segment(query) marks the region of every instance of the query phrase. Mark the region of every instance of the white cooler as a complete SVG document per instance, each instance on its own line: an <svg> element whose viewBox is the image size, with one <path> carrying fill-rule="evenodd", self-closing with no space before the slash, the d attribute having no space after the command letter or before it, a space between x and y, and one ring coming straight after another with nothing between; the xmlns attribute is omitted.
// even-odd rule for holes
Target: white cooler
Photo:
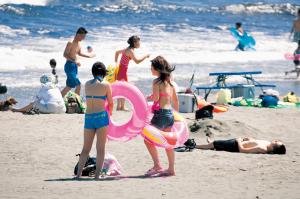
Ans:
<svg viewBox="0 0 300 199"><path fill-rule="evenodd" d="M176 94L178 95L179 107L179 112L186 113L190 113L194 111L195 101L194 95L190 94L186 94L178 93L180 94Z"/></svg>

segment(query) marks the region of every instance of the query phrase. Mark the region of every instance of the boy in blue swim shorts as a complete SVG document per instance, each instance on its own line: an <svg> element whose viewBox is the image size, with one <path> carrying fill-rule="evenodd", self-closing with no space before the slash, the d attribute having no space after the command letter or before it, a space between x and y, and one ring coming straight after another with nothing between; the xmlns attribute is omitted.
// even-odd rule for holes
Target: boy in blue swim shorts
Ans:
<svg viewBox="0 0 300 199"><path fill-rule="evenodd" d="M66 86L61 92L63 97L73 88L75 88L75 93L79 95L80 95L81 85L80 81L77 76L78 72L78 67L82 65L81 64L77 58L77 55L88 58L92 58L96 55L91 52L86 54L82 52L81 49L80 42L85 39L86 34L88 33L86 29L82 27L80 27L77 31L75 36L73 40L68 42L64 51L64 56L67 60L65 66L64 65L64 70L67 76L66 85Z"/></svg>
<svg viewBox="0 0 300 199"><path fill-rule="evenodd" d="M300 40L300 9L298 9L297 14L297 20L296 18L293 22L292 28L290 34L290 38L291 38L293 34L293 40L291 41L298 43Z"/></svg>

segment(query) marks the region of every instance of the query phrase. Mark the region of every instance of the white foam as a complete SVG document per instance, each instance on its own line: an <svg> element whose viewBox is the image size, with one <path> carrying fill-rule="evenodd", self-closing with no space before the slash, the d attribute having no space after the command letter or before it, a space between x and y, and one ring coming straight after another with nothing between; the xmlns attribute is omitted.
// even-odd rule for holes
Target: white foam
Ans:
<svg viewBox="0 0 300 199"><path fill-rule="evenodd" d="M268 14L279 13L279 14L284 13L288 13L295 14L297 6L295 6L289 3L279 4L266 4L259 2L260 3L250 4L234 4L226 6L225 7L220 9L221 10L225 9L224 10L235 14L242 13L251 13L249 14L258 13L264 13Z"/></svg>
<svg viewBox="0 0 300 199"><path fill-rule="evenodd" d="M250 3L234 4L217 7L215 6L211 7L199 6L184 6L173 3L172 2L164 4L157 4L150 1L144 0L146 1L125 1L109 2L109 5L102 2L98 4L97 3L89 4L80 4L79 6L83 9L87 11L94 12L110 12L115 13L129 10L136 13L147 12L163 12L167 11L176 12L191 12L195 14L205 12L227 12L235 14L245 13L249 14L260 13L270 14L277 13L281 14L284 13L296 14L297 9L299 6L289 3L280 3L276 4L272 3L265 3L261 2L255 3Z"/></svg>
<svg viewBox="0 0 300 199"><path fill-rule="evenodd" d="M51 1L49 0L1 0L0 5L7 4L26 4L36 6L44 6L49 5L47 4Z"/></svg>
<svg viewBox="0 0 300 199"><path fill-rule="evenodd" d="M1 5L0 3L0 9L1 11L5 11L12 12L19 15L23 15L25 14L25 10L22 8L16 8L12 6L8 5Z"/></svg>
<svg viewBox="0 0 300 199"><path fill-rule="evenodd" d="M151 58L138 65L131 62L129 69L130 80L134 81L151 78L150 67L150 60L158 55L164 56L169 62L177 67L176 72L174 75L177 79L191 77L192 71L196 70L198 77L206 77L209 72L224 71L264 70L267 78L271 78L266 75L271 74L275 77L274 73L280 68L279 74L291 67L291 62L284 59L284 53L294 51L297 45L287 40L288 34L277 36L266 35L260 32L251 32L257 42L256 51L252 52L237 52L233 50L237 43L234 38L230 35L229 31L224 28L220 30L206 30L202 28L195 28L189 27L185 24L179 24L177 32L165 32L165 25L161 25L148 27L146 31L133 27L129 28L126 26L118 28L114 27L104 27L90 31L86 39L82 44L82 47L85 52L87 45L92 46L97 56L91 59L80 58L82 65L79 69L79 74L88 74L88 76L82 78L88 78L90 74L90 68L95 61L101 61L106 65L114 63L114 54L116 50L127 47L127 40L133 33L141 36L141 48L135 51L138 58L148 53L151 54ZM24 39L20 44L0 45L0 54L1 58L0 71L37 70L46 69L50 69L48 62L52 58L56 58L58 70L63 71L65 60L63 56L63 51L67 42L70 38L51 39L42 37L44 38L38 38Z"/></svg>
<svg viewBox="0 0 300 199"><path fill-rule="evenodd" d="M13 29L8 26L2 25L0 25L0 35L3 34L5 36L16 37L14 36L21 35L29 35L30 33L30 31L25 28L19 29Z"/></svg>

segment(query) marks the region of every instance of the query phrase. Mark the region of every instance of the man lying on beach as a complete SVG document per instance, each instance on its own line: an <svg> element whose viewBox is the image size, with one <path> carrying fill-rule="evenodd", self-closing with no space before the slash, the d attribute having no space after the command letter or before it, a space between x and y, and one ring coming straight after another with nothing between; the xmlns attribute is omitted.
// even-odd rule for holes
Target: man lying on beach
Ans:
<svg viewBox="0 0 300 199"><path fill-rule="evenodd" d="M218 151L237 152L243 153L262 154L285 154L286 150L285 146L282 142L275 140L272 141L272 142L264 140L258 140L251 138L246 137L244 138L240 138L225 140L217 140L215 141L211 140L208 136L207 140L208 144L198 145L195 146L196 149L209 149L213 150L214 149Z"/></svg>

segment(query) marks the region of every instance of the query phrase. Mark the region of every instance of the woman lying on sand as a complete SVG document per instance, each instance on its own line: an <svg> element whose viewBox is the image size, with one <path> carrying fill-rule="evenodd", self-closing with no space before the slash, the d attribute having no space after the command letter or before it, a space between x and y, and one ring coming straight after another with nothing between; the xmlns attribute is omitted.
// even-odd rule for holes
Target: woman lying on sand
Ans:
<svg viewBox="0 0 300 199"><path fill-rule="evenodd" d="M208 144L198 145L195 146L196 149L209 149L213 150L214 149L218 151L238 152L243 153L265 154L285 154L286 150L285 146L282 142L275 140L271 142L270 141L262 140L258 140L251 138L240 138L225 140L217 140L215 141L211 140L208 136L207 140Z"/></svg>

